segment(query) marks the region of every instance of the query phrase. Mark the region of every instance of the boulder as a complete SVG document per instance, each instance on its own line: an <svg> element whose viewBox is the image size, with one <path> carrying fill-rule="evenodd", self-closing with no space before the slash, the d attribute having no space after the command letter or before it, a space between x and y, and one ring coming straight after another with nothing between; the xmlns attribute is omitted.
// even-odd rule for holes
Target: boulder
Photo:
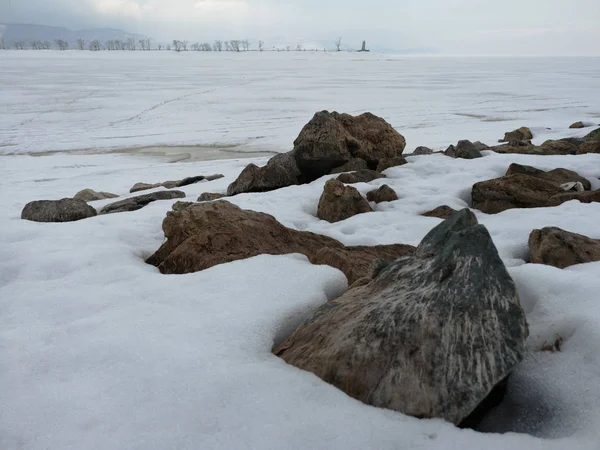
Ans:
<svg viewBox="0 0 600 450"><path fill-rule="evenodd" d="M573 171L563 168L559 168L546 172L531 166L522 165L514 163L509 166L505 175L520 174L524 174L542 179L551 182L557 186L561 187L563 184L574 182L579 182L583 186L584 190L591 190L591 185L590 181Z"/></svg>
<svg viewBox="0 0 600 450"><path fill-rule="evenodd" d="M578 264L596 261L600 261L600 240L591 238L555 227L544 227L546 228L533 230L529 238L530 263L544 264L553 266L562 269L573 265Z"/></svg>
<svg viewBox="0 0 600 450"><path fill-rule="evenodd" d="M426 155L433 154L433 150L427 147L423 146L419 146L414 150L412 154L415 155Z"/></svg>
<svg viewBox="0 0 600 450"><path fill-rule="evenodd" d="M580 121L578 121L569 126L570 129L580 129L585 127L584 123Z"/></svg>
<svg viewBox="0 0 600 450"><path fill-rule="evenodd" d="M355 158L360 158L366 161L371 169L375 169L381 159L394 157L401 155L406 145L404 137L400 134L385 120L370 113L366 113L356 116L334 112L323 111L315 114L309 123L305 125L294 142L293 154L303 182L309 182L329 173L335 168L341 166Z"/></svg>
<svg viewBox="0 0 600 450"><path fill-rule="evenodd" d="M346 276L350 285L363 278L372 276L375 267L382 265L386 266L390 263L401 257L414 253L415 247L409 245L399 244L392 244L390 245L366 246L357 246L340 248L338 247L324 247L309 257L310 263L320 265L328 265L338 269L343 272Z"/></svg>
<svg viewBox="0 0 600 450"><path fill-rule="evenodd" d="M113 213L135 211L140 209L152 202L159 200L169 200L177 198L183 198L186 196L184 192L170 190L168 191L160 191L130 198L106 205L101 209L100 214L108 214Z"/></svg>
<svg viewBox="0 0 600 450"><path fill-rule="evenodd" d="M453 215L453 214L457 211L452 208L446 205L442 205L430 211L421 214L421 216L429 217L433 217L442 219L446 219Z"/></svg>
<svg viewBox="0 0 600 450"><path fill-rule="evenodd" d="M286 340L275 348L274 353L298 368L309 371L353 397L372 406L390 409L419 418L440 418L458 425L472 414L496 386L500 385L523 358L526 352L527 323L514 283L501 260L488 232L469 210L462 210L430 231L412 255L403 257L381 269L370 283L352 288L339 298L322 306Z"/></svg>
<svg viewBox="0 0 600 450"><path fill-rule="evenodd" d="M533 135L531 131L528 127L520 127L522 128L505 133L504 138L499 142L511 142L528 141L533 139Z"/></svg>
<svg viewBox="0 0 600 450"><path fill-rule="evenodd" d="M167 181L160 183L150 184L141 182L136 184L130 189L130 193L151 189L158 187L164 187L170 189L187 186L202 181L212 181L225 177L221 174L215 174L213 175L205 176L201 175L199 176L187 177L181 180Z"/></svg>
<svg viewBox="0 0 600 450"><path fill-rule="evenodd" d="M598 128L593 131L589 133L581 139L586 142L592 141L596 141L600 140L600 128Z"/></svg>
<svg viewBox="0 0 600 450"><path fill-rule="evenodd" d="M242 193L263 192L269 191L292 185L297 184L297 180L291 172L283 166L279 164L273 163L260 168L254 164L250 164L244 169L236 180L228 186L227 195L232 196Z"/></svg>
<svg viewBox="0 0 600 450"><path fill-rule="evenodd" d="M350 172L357 171L365 169L368 169L368 165L366 161L362 159L358 158L354 158L345 164L332 170L329 174L338 174L346 172Z"/></svg>
<svg viewBox="0 0 600 450"><path fill-rule="evenodd" d="M117 195L106 192L97 192L91 189L84 189L75 194L74 199L82 200L86 202L115 198L119 196Z"/></svg>
<svg viewBox="0 0 600 450"><path fill-rule="evenodd" d="M343 183L352 184L364 182L366 183L375 180L375 179L386 178L386 176L376 171L371 170L367 169L363 169L355 172L345 173L340 174L336 179Z"/></svg>
<svg viewBox="0 0 600 450"><path fill-rule="evenodd" d="M337 180L328 180L325 184L323 193L320 198L317 213L318 218L332 223L344 220L357 214L371 212L372 210L369 204L354 187L346 186L341 182Z"/></svg>
<svg viewBox="0 0 600 450"><path fill-rule="evenodd" d="M456 158L469 159L473 159L482 157L480 151L475 147L473 143L467 140L460 140L454 148L454 156L452 156Z"/></svg>
<svg viewBox="0 0 600 450"><path fill-rule="evenodd" d="M376 168L376 172L382 172L387 169L393 167L401 166L407 164L408 162L404 157L400 156L388 158L382 158L379 162Z"/></svg>
<svg viewBox="0 0 600 450"><path fill-rule="evenodd" d="M180 201L176 201L172 206L172 210L175 211L182 211L186 209L190 206L196 203L192 202Z"/></svg>
<svg viewBox="0 0 600 450"><path fill-rule="evenodd" d="M26 204L21 213L21 219L39 222L67 222L76 221L97 215L96 209L89 205L84 200L78 199L64 198L60 200L43 200L33 201Z"/></svg>
<svg viewBox="0 0 600 450"><path fill-rule="evenodd" d="M204 193L199 196L197 200L198 202L211 201L223 198L227 197L226 196L225 194L217 193Z"/></svg>
<svg viewBox="0 0 600 450"><path fill-rule="evenodd" d="M575 155L578 150L577 146L568 141L562 140L546 140L540 147L542 154L549 155Z"/></svg>
<svg viewBox="0 0 600 450"><path fill-rule="evenodd" d="M389 202L394 201L399 199L395 191L389 186L384 184L380 187L367 193L367 200L371 202L379 203L384 202Z"/></svg>
<svg viewBox="0 0 600 450"><path fill-rule="evenodd" d="M591 140L581 144L578 149L577 152L578 155L582 154L593 153L600 153L600 140L595 141Z"/></svg>

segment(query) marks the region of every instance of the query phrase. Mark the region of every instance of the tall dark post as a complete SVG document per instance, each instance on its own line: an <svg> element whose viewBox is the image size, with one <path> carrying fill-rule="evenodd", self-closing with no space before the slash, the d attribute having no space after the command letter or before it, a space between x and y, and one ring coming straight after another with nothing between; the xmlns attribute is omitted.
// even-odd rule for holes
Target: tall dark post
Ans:
<svg viewBox="0 0 600 450"><path fill-rule="evenodd" d="M364 41L362 42L362 46L361 50L362 52L366 51L366 41Z"/></svg>

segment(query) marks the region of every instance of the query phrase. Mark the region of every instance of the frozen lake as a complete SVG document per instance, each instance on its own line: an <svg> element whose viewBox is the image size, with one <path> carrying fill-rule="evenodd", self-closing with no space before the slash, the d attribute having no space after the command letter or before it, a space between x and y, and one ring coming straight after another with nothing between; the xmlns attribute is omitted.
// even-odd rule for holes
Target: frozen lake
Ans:
<svg viewBox="0 0 600 450"><path fill-rule="evenodd" d="M569 135L567 128L574 121L600 124L600 83L600 58L497 58L407 57L373 54L306 52L256 53L148 52L0 51L0 154L64 150L99 149L162 145L235 146L241 151L288 151L300 130L316 111L325 109L351 113L370 111L385 118L408 139L407 152L422 144L441 149L463 137L492 143L509 130L524 125L529 125L540 140L556 135L562 137Z"/></svg>

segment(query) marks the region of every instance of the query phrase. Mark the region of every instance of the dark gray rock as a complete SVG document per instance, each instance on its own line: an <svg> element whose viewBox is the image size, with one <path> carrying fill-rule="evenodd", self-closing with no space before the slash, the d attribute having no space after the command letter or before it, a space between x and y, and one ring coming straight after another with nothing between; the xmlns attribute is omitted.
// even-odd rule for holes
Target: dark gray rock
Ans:
<svg viewBox="0 0 600 450"><path fill-rule="evenodd" d="M329 174L338 174L346 172L351 172L361 170L365 170L369 169L367 162L364 159L356 158L343 165L332 170Z"/></svg>
<svg viewBox="0 0 600 450"><path fill-rule="evenodd" d="M476 148L474 144L468 140L462 140L457 143L454 152L456 158L469 159L473 159L482 157L480 151Z"/></svg>
<svg viewBox="0 0 600 450"><path fill-rule="evenodd" d="M140 209L152 202L159 200L169 200L177 198L183 198L186 196L184 192L170 190L168 191L160 191L130 198L107 205L100 211L100 214L108 214L113 213L135 211Z"/></svg>
<svg viewBox="0 0 600 450"><path fill-rule="evenodd" d="M337 180L341 181L342 183L351 184L363 182L369 182L375 180L375 179L386 178L386 176L378 172L372 170L366 169L348 173L343 173L337 177Z"/></svg>
<svg viewBox="0 0 600 450"><path fill-rule="evenodd" d="M67 222L76 221L97 215L96 210L84 201L79 199L66 198L59 200L43 200L33 201L27 204L22 211L21 215L21 219L39 222Z"/></svg>
<svg viewBox="0 0 600 450"><path fill-rule="evenodd" d="M276 163L272 163L260 168L254 164L250 164L244 169L236 180L228 186L227 195L232 196L242 193L265 192L297 184L297 179L288 169L281 165Z"/></svg>
<svg viewBox="0 0 600 450"><path fill-rule="evenodd" d="M203 181L212 181L225 177L221 174L215 174L207 176L202 175L189 177L179 180L166 181L161 183L155 183L153 184L140 182L135 184L130 190L130 193L151 189L158 187L164 187L170 189L187 186L193 184Z"/></svg>
<svg viewBox="0 0 600 450"><path fill-rule="evenodd" d="M433 150L427 147L423 146L419 146L414 150L412 154L415 155L428 155L433 153Z"/></svg>
<svg viewBox="0 0 600 450"><path fill-rule="evenodd" d="M456 150L455 146L451 144L444 152L445 155L449 157L456 158Z"/></svg>
<svg viewBox="0 0 600 450"><path fill-rule="evenodd" d="M501 260L488 232L468 209L458 212L428 233L412 256L403 257L381 269L374 280L365 285L352 288L341 297L322 306L286 340L273 351L290 364L313 373L352 396L370 405L394 410L420 418L440 418L456 424L462 423L507 376L523 358L526 351L527 324L514 283Z"/></svg>
<svg viewBox="0 0 600 450"><path fill-rule="evenodd" d="M599 128L589 133L585 136L584 135L583 140L587 142L590 141L595 141L600 140L600 128Z"/></svg>

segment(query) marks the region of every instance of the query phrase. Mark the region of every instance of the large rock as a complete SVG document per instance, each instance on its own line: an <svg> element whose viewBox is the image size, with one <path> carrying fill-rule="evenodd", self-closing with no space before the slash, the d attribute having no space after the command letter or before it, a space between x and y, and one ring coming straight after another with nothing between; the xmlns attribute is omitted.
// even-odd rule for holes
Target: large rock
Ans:
<svg viewBox="0 0 600 450"><path fill-rule="evenodd" d="M358 190L350 186L346 186L341 182L337 180L329 180L325 183L324 190L319 201L317 213L318 218L332 223L344 220L355 215L363 213L371 212L372 210L367 200L362 197Z"/></svg>
<svg viewBox="0 0 600 450"><path fill-rule="evenodd" d="M292 185L297 184L297 180L290 171L280 164L268 164L263 167L259 167L254 164L250 164L244 169L236 180L228 186L227 195L232 196L242 193L263 192L269 191Z"/></svg>
<svg viewBox="0 0 600 450"><path fill-rule="evenodd" d="M363 182L367 183L376 179L386 178L386 176L376 171L371 170L367 169L357 171L348 173L343 173L339 175L336 179L343 183L350 184L360 183Z"/></svg>
<svg viewBox="0 0 600 450"><path fill-rule="evenodd" d="M400 156L388 158L382 158L379 162L376 169L377 172L382 172L388 169L388 168L400 166L407 164L408 162L404 157Z"/></svg>
<svg viewBox="0 0 600 450"><path fill-rule="evenodd" d="M399 199L395 191L389 186L385 184L375 190L369 191L367 194L367 200L371 202L379 203L384 202L389 202L394 201Z"/></svg>
<svg viewBox="0 0 600 450"><path fill-rule="evenodd" d="M75 194L74 199L82 200L86 202L101 200L113 198L117 198L118 195L106 192L97 192L91 189L84 189Z"/></svg>
<svg viewBox="0 0 600 450"><path fill-rule="evenodd" d="M315 114L311 120L301 131L294 143L293 153L298 168L302 175L302 182L309 182L329 173L333 169L342 165L355 158L360 158L366 161L371 169L375 169L381 159L395 157L401 155L406 145L404 137L400 134L385 120L370 113L366 113L356 116L334 112L323 111Z"/></svg>
<svg viewBox="0 0 600 450"><path fill-rule="evenodd" d="M456 211L452 208L446 205L442 205L430 211L425 212L419 215L426 217L431 217L435 218L446 219L452 216Z"/></svg>
<svg viewBox="0 0 600 450"><path fill-rule="evenodd" d="M585 190L591 190L591 184L589 180L570 170L562 168L557 168L546 172L531 166L522 165L514 163L509 166L505 175L510 175L519 173L528 175L542 179L551 182L559 187L567 183L574 182L580 182Z"/></svg>
<svg viewBox="0 0 600 450"><path fill-rule="evenodd" d="M361 170L369 168L367 162L360 158L354 158L345 164L332 170L329 174L340 174L346 172L352 172Z"/></svg>
<svg viewBox="0 0 600 450"><path fill-rule="evenodd" d="M584 142L578 147L577 154L598 153L600 153L600 140L594 141L595 140L592 140Z"/></svg>
<svg viewBox="0 0 600 450"><path fill-rule="evenodd" d="M130 189L130 193L138 192L144 190L156 188L161 186L170 189L186 186L197 183L201 181L212 181L225 177L221 174L215 174L213 175L205 176L201 175L199 176L187 177L183 179L179 180L166 181L161 183L153 183L155 184L141 182L137 183Z"/></svg>
<svg viewBox="0 0 600 450"><path fill-rule="evenodd" d="M511 142L528 141L533 139L533 135L531 131L528 127L520 127L522 128L505 133L504 138L499 142Z"/></svg>
<svg viewBox="0 0 600 450"><path fill-rule="evenodd" d="M108 214L113 213L135 211L140 209L152 202L159 200L169 200L177 198L183 198L186 196L184 192L170 190L168 191L160 191L130 198L106 205L101 209L100 214Z"/></svg>
<svg viewBox="0 0 600 450"><path fill-rule="evenodd" d="M578 234L566 231L556 227L545 227L547 228L533 230L529 238L530 262L533 263L550 265L559 268L564 268L572 265L596 261L600 261L600 240L594 239Z"/></svg>
<svg viewBox="0 0 600 450"><path fill-rule="evenodd" d="M565 140L546 140L540 147L542 154L549 155L575 155L578 149L577 146L570 142Z"/></svg>
<svg viewBox="0 0 600 450"><path fill-rule="evenodd" d="M460 140L455 147L454 145L449 146L445 153L447 157L448 156L455 158L469 159L473 159L483 157L480 151L473 143L468 140Z"/></svg>
<svg viewBox="0 0 600 450"><path fill-rule="evenodd" d="M404 257L382 269L371 283L351 289L341 297L322 306L286 340L275 349L275 353L290 364L313 373L362 402L421 418L440 418L460 425L508 375L523 358L526 351L527 324L514 283L503 264L488 232L468 209L457 213L432 230L423 240L413 255Z"/></svg>
<svg viewBox="0 0 600 450"><path fill-rule="evenodd" d="M600 128L598 128L593 131L589 133L585 136L584 135L583 140L587 142L592 141L596 141L600 140Z"/></svg>
<svg viewBox="0 0 600 450"><path fill-rule="evenodd" d="M23 209L21 215L21 219L39 222L67 222L76 221L97 215L96 210L84 201L79 199L66 198L59 200L43 200L33 201L27 204Z"/></svg>

